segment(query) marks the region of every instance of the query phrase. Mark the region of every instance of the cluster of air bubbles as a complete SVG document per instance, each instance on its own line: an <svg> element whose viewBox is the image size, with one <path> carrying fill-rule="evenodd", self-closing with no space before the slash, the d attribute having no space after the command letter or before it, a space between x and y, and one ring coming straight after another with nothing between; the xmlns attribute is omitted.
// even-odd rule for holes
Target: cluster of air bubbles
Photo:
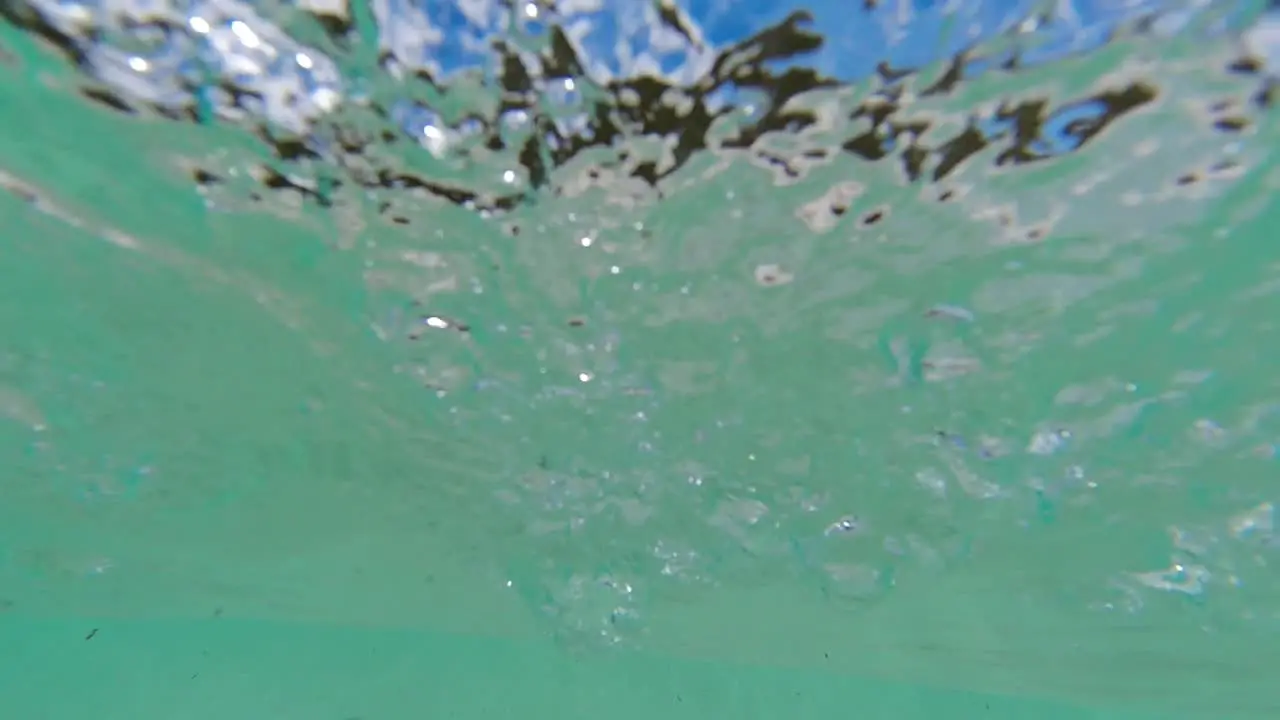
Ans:
<svg viewBox="0 0 1280 720"><path fill-rule="evenodd" d="M245 117L262 120L292 133L306 133L316 119L337 109L343 97L343 81L333 60L318 50L299 43L278 26L266 20L256 6L237 0L194 0L190 3L70 2L34 2L16 16L65 48L118 106L142 103L170 115L197 116L211 113L236 120Z"/></svg>

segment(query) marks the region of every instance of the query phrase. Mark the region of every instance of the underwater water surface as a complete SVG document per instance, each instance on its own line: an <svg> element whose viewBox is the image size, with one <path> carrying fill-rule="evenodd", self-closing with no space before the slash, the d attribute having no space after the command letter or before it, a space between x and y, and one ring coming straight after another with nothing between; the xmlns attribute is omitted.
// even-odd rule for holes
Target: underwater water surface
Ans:
<svg viewBox="0 0 1280 720"><path fill-rule="evenodd" d="M673 0L443 1L7 0L0 28L0 289L0 715L27 718L205 718L642 717L1275 718L1280 594L1274 508L1280 483L1277 304L1275 79L1280 56L1280 17L1263 2L888 2Z"/></svg>

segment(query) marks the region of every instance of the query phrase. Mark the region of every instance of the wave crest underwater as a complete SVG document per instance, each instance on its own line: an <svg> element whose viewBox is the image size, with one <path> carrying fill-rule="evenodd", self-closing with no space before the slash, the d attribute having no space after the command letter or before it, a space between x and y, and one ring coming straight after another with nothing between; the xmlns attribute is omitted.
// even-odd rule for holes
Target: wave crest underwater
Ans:
<svg viewBox="0 0 1280 720"><path fill-rule="evenodd" d="M1274 523L1278 393L1271 371L1280 264L1266 231L1277 219L1273 95L1280 22L1261 2L840 2L402 1L8 1L0 37L6 123L0 173L7 227L0 441L10 467L0 484L0 600L11 613L282 619L549 637L576 654L628 647L689 656L791 664L991 691L1230 713L1268 711L1280 595Z"/></svg>

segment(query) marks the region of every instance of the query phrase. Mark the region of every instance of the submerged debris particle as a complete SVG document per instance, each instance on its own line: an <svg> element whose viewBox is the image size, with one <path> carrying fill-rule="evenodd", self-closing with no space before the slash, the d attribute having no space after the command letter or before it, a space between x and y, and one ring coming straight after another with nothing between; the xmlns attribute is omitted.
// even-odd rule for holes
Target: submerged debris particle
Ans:
<svg viewBox="0 0 1280 720"><path fill-rule="evenodd" d="M779 265L773 264L763 264L756 267L754 274L755 279L758 284L764 286L771 286L782 285L790 283L794 278L792 274L782 269Z"/></svg>

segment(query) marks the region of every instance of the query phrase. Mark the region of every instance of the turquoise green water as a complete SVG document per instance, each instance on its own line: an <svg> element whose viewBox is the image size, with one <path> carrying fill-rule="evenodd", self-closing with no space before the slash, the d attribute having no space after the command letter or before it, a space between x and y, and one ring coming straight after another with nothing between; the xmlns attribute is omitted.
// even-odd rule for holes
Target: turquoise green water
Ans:
<svg viewBox="0 0 1280 720"><path fill-rule="evenodd" d="M418 194L339 190L328 209L287 193L251 203L250 162L275 162L244 127L120 115L75 94L81 77L47 46L5 25L0 95L3 247L0 313L0 716L20 718L210 718L635 717L1274 718L1280 588L1272 517L1277 475L1276 294L1274 120L1258 111L1243 137L1206 129L1224 98L1244 107L1258 82L1217 73L1239 43L1201 46L1191 39L1123 42L1030 75L978 79L944 100L919 100L921 116L1033 91L1064 98L1148 74L1161 82L1161 102L1083 149L1046 165L994 170L971 164L950 187L964 200L938 205L894 169L847 160L814 166L795 184L736 155L700 157L670 180L661 202L619 181L491 217ZM824 225L799 209L853 176L866 187L846 218ZM405 325L412 312L468 324L466 333ZM200 194L189 179L196 164L232 178ZM419 154L403 161L444 176L452 171ZM879 207L891 210L883 223L858 222Z"/></svg>
<svg viewBox="0 0 1280 720"><path fill-rule="evenodd" d="M365 630L342 626L208 620L160 622L31 622L4 630L6 647L23 657L25 668L7 675L3 689L7 711L30 717L115 719L146 717L249 718L606 717L633 718L820 717L840 712L870 718L1045 718L1059 720L1151 717L1094 711L1057 703L929 688L841 675L818 668L776 669L650 656L576 659L544 645L415 631ZM86 626L99 628L92 640L85 640Z"/></svg>

